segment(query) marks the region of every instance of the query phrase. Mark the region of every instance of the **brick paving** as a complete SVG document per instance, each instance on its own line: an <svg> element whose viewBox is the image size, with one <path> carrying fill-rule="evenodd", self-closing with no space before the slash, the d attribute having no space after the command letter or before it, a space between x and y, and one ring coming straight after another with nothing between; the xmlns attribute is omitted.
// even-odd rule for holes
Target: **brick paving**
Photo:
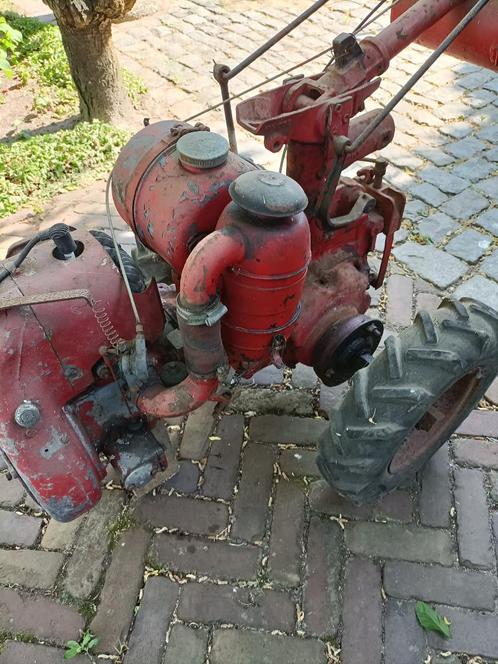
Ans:
<svg viewBox="0 0 498 664"><path fill-rule="evenodd" d="M462 664L498 661L497 560L498 522L498 411L477 409L411 485L370 506L352 507L319 480L314 460L315 439L327 424L325 414L342 390L320 387L313 373L300 366L293 372L267 369L239 392L229 411L217 416L209 405L168 427L177 451L178 473L148 496L136 498L109 484L97 509L72 524L52 523L0 469L0 664L62 663L64 643L88 627L100 638L97 653L122 664L262 664L279 662L321 664ZM394 144L384 152L391 162L387 176L410 195L386 286L373 296L371 312L383 318L389 330L396 331L409 324L418 308L435 309L444 293L473 294L498 307L498 212L493 205L498 189L498 76L444 57L394 112L398 130ZM209 72L213 56L233 64L308 4L299 0L290 7L279 0L263 2L174 0L156 3L155 14L114 27L116 43L125 65L142 75L150 87L150 117L184 117L217 98ZM354 25L365 12L362 1L334 2L240 78L242 88L323 48L335 34ZM12 242L58 220L90 228L103 226L103 182L59 197L42 216L29 215L24 211L0 222L0 254ZM386 101L427 54L415 46L397 58L376 95L376 104ZM431 602L453 622L451 640L423 633L413 611L418 599ZM266 166L276 165L259 143L240 132L240 147ZM212 129L222 129L220 113L206 117ZM498 403L498 385L489 390L487 408ZM120 225L123 244L132 244L131 234Z"/></svg>

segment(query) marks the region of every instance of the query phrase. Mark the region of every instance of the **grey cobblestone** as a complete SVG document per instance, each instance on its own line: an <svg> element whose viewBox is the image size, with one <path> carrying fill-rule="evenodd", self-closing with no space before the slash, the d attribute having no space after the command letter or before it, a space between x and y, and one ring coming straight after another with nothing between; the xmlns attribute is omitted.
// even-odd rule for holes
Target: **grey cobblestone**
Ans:
<svg viewBox="0 0 498 664"><path fill-rule="evenodd" d="M446 251L457 257L461 258L470 263L476 263L491 245L491 239L483 234L471 229L469 229L453 238L445 247Z"/></svg>
<svg viewBox="0 0 498 664"><path fill-rule="evenodd" d="M207 647L208 637L208 633L207 629L193 629L180 624L175 624L172 628L165 657L163 664L204 664Z"/></svg>
<svg viewBox="0 0 498 664"><path fill-rule="evenodd" d="M408 242L395 248L393 252L396 258L407 265L411 269L425 279L441 288L445 288L454 283L464 275L467 270L465 263L445 252L431 246L423 246L412 242Z"/></svg>

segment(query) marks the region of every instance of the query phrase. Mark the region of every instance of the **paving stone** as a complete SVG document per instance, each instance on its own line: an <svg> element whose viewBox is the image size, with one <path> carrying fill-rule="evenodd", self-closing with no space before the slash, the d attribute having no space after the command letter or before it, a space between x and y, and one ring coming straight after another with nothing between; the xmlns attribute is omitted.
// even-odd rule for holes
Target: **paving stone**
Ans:
<svg viewBox="0 0 498 664"><path fill-rule="evenodd" d="M163 527L174 528L187 533L213 536L218 534L226 528L228 523L228 510L226 505L220 503L191 498L183 498L165 495L159 496L148 495L141 499L136 509L137 519L155 527Z"/></svg>
<svg viewBox="0 0 498 664"><path fill-rule="evenodd" d="M480 268L486 275L490 277L496 281L498 281L498 250L495 250L491 255L485 258L480 267Z"/></svg>
<svg viewBox="0 0 498 664"><path fill-rule="evenodd" d="M116 543L100 597L100 604L89 628L100 640L95 649L100 653L114 653L119 644L125 642L130 625L133 618L136 601L143 579L143 572L145 555L149 541L149 534L138 527L125 532Z"/></svg>
<svg viewBox="0 0 498 664"><path fill-rule="evenodd" d="M433 293L419 293L416 298L416 311L422 311L435 312L438 308L441 302L441 298Z"/></svg>
<svg viewBox="0 0 498 664"><path fill-rule="evenodd" d="M331 387L320 384L320 392L319 411L321 415L328 418L330 410L340 402L341 398L347 390L347 385L342 384L342 385Z"/></svg>
<svg viewBox="0 0 498 664"><path fill-rule="evenodd" d="M477 185L476 185L479 190L492 199L496 200L498 196L498 175L487 179L479 181Z"/></svg>
<svg viewBox="0 0 498 664"><path fill-rule="evenodd" d="M494 471L491 471L489 475L489 480L491 488L490 494L491 498L494 502L498 502L498 472Z"/></svg>
<svg viewBox="0 0 498 664"><path fill-rule="evenodd" d="M441 288L446 288L462 277L467 270L466 264L460 260L443 251L428 245L423 246L412 242L408 242L393 250L394 256L423 278Z"/></svg>
<svg viewBox="0 0 498 664"><path fill-rule="evenodd" d="M457 79L456 84L459 87L464 87L467 89L472 90L478 88L480 88L491 78L492 74L484 69L463 77Z"/></svg>
<svg viewBox="0 0 498 664"><path fill-rule="evenodd" d="M277 486L276 496L273 513L268 565L270 578L280 583L294 585L299 583L300 577L300 557L302 546L302 537L304 526L304 492L302 487L297 484L281 479Z"/></svg>
<svg viewBox="0 0 498 664"><path fill-rule="evenodd" d="M440 168L429 166L417 172L417 176L427 182L437 187L438 189L447 194L457 194L464 190L468 186L468 182L461 178L451 173Z"/></svg>
<svg viewBox="0 0 498 664"><path fill-rule="evenodd" d="M357 506L341 496L331 488L325 480L320 480L312 484L309 500L310 508L314 511L330 515L356 519L376 519L402 521L410 522L412 518L412 504L410 495L403 491L396 491L384 497L375 503Z"/></svg>
<svg viewBox="0 0 498 664"><path fill-rule="evenodd" d="M409 220L415 220L421 217L424 217L428 215L430 211L430 209L427 205L423 204L420 200L409 198L405 206L403 217Z"/></svg>
<svg viewBox="0 0 498 664"><path fill-rule="evenodd" d="M498 657L498 616L450 607L440 607L436 605L436 609L451 622L451 639L438 637L433 633L428 633L427 637L430 645L438 650L464 652L468 654L494 658Z"/></svg>
<svg viewBox="0 0 498 664"><path fill-rule="evenodd" d="M250 381L252 384L267 385L280 384L283 380L283 370L271 365L259 371L254 374Z"/></svg>
<svg viewBox="0 0 498 664"><path fill-rule="evenodd" d="M466 190L450 198L445 204L441 206L441 211L460 221L466 221L484 210L489 206L489 201L471 187L468 187Z"/></svg>
<svg viewBox="0 0 498 664"><path fill-rule="evenodd" d="M242 388L235 391L234 395L230 404L230 408L235 411L244 413L250 411L257 412L259 416L272 413L282 415L293 415L301 417L306 417L314 414L314 397L312 394L298 390L271 390L267 388Z"/></svg>
<svg viewBox="0 0 498 664"><path fill-rule="evenodd" d="M415 148L416 153L425 159L429 160L437 166L441 167L446 166L454 162L454 158L450 156L440 148L436 149L432 147L427 147L421 146Z"/></svg>
<svg viewBox="0 0 498 664"><path fill-rule="evenodd" d="M449 153L458 159L468 159L477 155L486 148L486 143L474 137L467 137L453 143L445 146L445 151Z"/></svg>
<svg viewBox="0 0 498 664"><path fill-rule="evenodd" d="M190 583L182 587L178 613L179 618L187 622L198 622L206 624L222 622L268 630L278 629L284 631L292 631L296 621L295 606L289 594L280 591L251 588L242 588L226 585Z"/></svg>
<svg viewBox="0 0 498 664"><path fill-rule="evenodd" d="M389 523L385 524L380 523L350 522L346 528L346 545L353 553L388 559L397 558L415 562L437 563L443 565L452 565L455 560L455 550L449 531Z"/></svg>
<svg viewBox="0 0 498 664"><path fill-rule="evenodd" d="M315 387L318 381L318 378L313 368L309 366L302 364L297 364L295 368L292 373L292 383L295 387L302 388L311 388Z"/></svg>
<svg viewBox="0 0 498 664"><path fill-rule="evenodd" d="M64 650L42 645L12 641L7 641L0 653L0 664L62 664L64 661ZM89 660L85 655L79 655L71 660L73 664L88 664Z"/></svg>
<svg viewBox="0 0 498 664"><path fill-rule="evenodd" d="M128 645L128 649L124 658L124 664L161 664L166 635L170 619L177 602L179 586L167 579L160 577L149 577L146 582L139 608Z"/></svg>
<svg viewBox="0 0 498 664"><path fill-rule="evenodd" d="M455 501L457 512L457 532L460 561L463 565L485 569L491 569L494 565L494 558L491 541L487 501L484 486L484 476L480 470L455 468L454 474L455 478Z"/></svg>
<svg viewBox="0 0 498 664"><path fill-rule="evenodd" d="M454 294L456 298L461 299L466 297L475 299L484 302L489 306L498 311L498 290L495 282L480 276L480 274L472 277L457 288Z"/></svg>
<svg viewBox="0 0 498 664"><path fill-rule="evenodd" d="M498 405L498 378L496 378L488 389L486 393L485 394L486 399L487 399L494 405Z"/></svg>
<svg viewBox="0 0 498 664"><path fill-rule="evenodd" d="M432 207L438 207L448 200L448 197L436 187L428 183L423 183L412 186L410 191L413 196L420 199Z"/></svg>
<svg viewBox="0 0 498 664"><path fill-rule="evenodd" d="M456 231L460 226L447 215L441 212L437 212L427 218L419 220L417 224L417 231L425 237L429 238L432 242L437 243L443 240L446 236Z"/></svg>
<svg viewBox="0 0 498 664"><path fill-rule="evenodd" d="M170 635L165 657L163 664L204 664L205 660L205 654L207 650L208 632L205 628L194 629L180 624L175 624L172 629Z"/></svg>
<svg viewBox="0 0 498 664"><path fill-rule="evenodd" d="M74 608L59 603L44 597L36 597L7 588L0 588L0 630L7 633L23 634L53 641L65 643L68 639L78 639L80 630L84 627L84 620Z"/></svg>
<svg viewBox="0 0 498 664"><path fill-rule="evenodd" d="M215 435L221 439L213 441L207 464L204 473L204 481L202 485L202 493L207 496L214 496L229 500L232 495L238 472L240 455L244 431L244 419L241 415L224 416L219 425Z"/></svg>
<svg viewBox="0 0 498 664"><path fill-rule="evenodd" d="M495 145L498 143L498 124L493 124L493 125L486 127L477 134L479 138L490 142Z"/></svg>
<svg viewBox="0 0 498 664"><path fill-rule="evenodd" d="M64 523L58 522L53 519L49 522L41 541L41 545L42 549L67 551L71 547L77 533L85 517L84 516L76 519L70 522Z"/></svg>
<svg viewBox="0 0 498 664"><path fill-rule="evenodd" d="M8 480L6 474L0 474L0 507L13 507L19 504L23 498L24 492L23 488L20 482L13 480ZM0 471L2 461L0 458Z"/></svg>
<svg viewBox="0 0 498 664"><path fill-rule="evenodd" d="M301 664L308 662L315 664L325 664L326 658L323 644L316 640L303 639L289 636L272 635L264 633L229 629L225 630L215 630L210 658L211 664L261 664L274 664L278 662L285 662L285 664Z"/></svg>
<svg viewBox="0 0 498 664"><path fill-rule="evenodd" d="M63 556L58 553L47 552L34 550L0 550L0 583L7 584L18 584L27 588L42 589L48 589L55 583L58 573L63 561Z"/></svg>
<svg viewBox="0 0 498 664"><path fill-rule="evenodd" d="M498 209L492 208L480 215L475 219L475 223L491 233L498 236Z"/></svg>
<svg viewBox="0 0 498 664"><path fill-rule="evenodd" d="M383 610L381 592L381 571L379 566L367 560L353 558L347 562L345 575L343 615L343 633L341 647L342 660L350 664L363 664L367 661L371 664L377 664L381 662L382 654L382 616Z"/></svg>
<svg viewBox="0 0 498 664"><path fill-rule="evenodd" d="M327 422L319 419L301 418L297 418L285 416L281 417L267 415L252 418L249 427L249 435L252 441L259 442L304 444L316 444L318 438L327 427Z"/></svg>
<svg viewBox="0 0 498 664"><path fill-rule="evenodd" d="M196 493L198 489L198 484L200 473L199 467L195 464L188 460L181 460L178 464L178 470L175 475L166 481L162 487L167 491L173 489L182 493Z"/></svg>
<svg viewBox="0 0 498 664"><path fill-rule="evenodd" d="M303 601L304 621L308 632L321 636L334 636L337 631L341 616L341 606L339 586L342 567L343 551L343 534L338 524L330 521L323 521L316 517L311 519L308 537L305 576L305 580L303 588Z"/></svg>
<svg viewBox="0 0 498 664"><path fill-rule="evenodd" d="M234 520L231 531L231 536L249 541L258 541L263 539L266 524L268 504L271 492L273 473L273 464L274 456L272 450L250 442L245 449L242 464L242 476L238 492L235 499L233 509Z"/></svg>
<svg viewBox="0 0 498 664"><path fill-rule="evenodd" d="M481 157L467 160L455 167L452 171L454 175L467 181L476 182L480 181L488 177L492 172L496 170L496 166L486 160Z"/></svg>
<svg viewBox="0 0 498 664"><path fill-rule="evenodd" d="M387 602L385 624L384 664L422 664L426 659L426 642L424 633L417 621L415 611L415 603L396 601Z"/></svg>
<svg viewBox="0 0 498 664"><path fill-rule="evenodd" d="M412 312L412 306L413 284L412 279L406 276L397 274L393 274L387 279L386 290L387 295L386 318L387 324L390 325L405 327L411 324Z"/></svg>
<svg viewBox="0 0 498 664"><path fill-rule="evenodd" d="M121 509L124 493L116 491L106 491L98 504L88 515L80 530L75 549L66 568L66 578L64 582L65 589L73 596L79 598L87 598L95 587L101 575L103 562L109 545L108 531L111 524L118 516Z"/></svg>
<svg viewBox="0 0 498 664"><path fill-rule="evenodd" d="M453 441L453 448L456 462L471 466L483 466L486 468L492 468L498 470L498 444L492 441L468 439L461 439ZM475 425L474 427L469 427L469 430L476 429Z"/></svg>
<svg viewBox="0 0 498 664"><path fill-rule="evenodd" d="M491 239L483 234L471 229L469 229L456 236L446 245L445 250L454 255L465 260L470 263L476 263L482 256L489 247L491 243Z"/></svg>
<svg viewBox="0 0 498 664"><path fill-rule="evenodd" d="M260 550L253 545L235 546L226 541L215 541L199 539L189 536L162 534L155 538L153 554L161 566L166 566L173 570L185 572L195 572L225 579L248 579L254 577L258 565Z"/></svg>
<svg viewBox="0 0 498 664"><path fill-rule="evenodd" d="M384 589L389 596L401 599L410 599L482 610L493 611L497 594L497 584L496 579L493 575L457 568L446 568L438 566L427 566L403 561L387 562L384 568Z"/></svg>
<svg viewBox="0 0 498 664"><path fill-rule="evenodd" d="M42 521L38 518L18 514L14 512L4 510L0 510L0 545L9 546L33 546L37 539L42 526Z"/></svg>
<svg viewBox="0 0 498 664"><path fill-rule="evenodd" d="M313 450L299 449L284 449L280 451L279 462L280 469L289 477L314 476L316 477L320 475L319 471L316 465L316 452Z"/></svg>
<svg viewBox="0 0 498 664"><path fill-rule="evenodd" d="M209 444L209 438L214 422L213 412L216 405L214 402L207 402L189 415L185 427L180 448L180 455L185 458L198 460L205 457Z"/></svg>
<svg viewBox="0 0 498 664"><path fill-rule="evenodd" d="M420 495L420 518L423 525L446 528L450 526L450 517L451 501L448 459L448 445L444 445L427 463L422 472L422 487Z"/></svg>

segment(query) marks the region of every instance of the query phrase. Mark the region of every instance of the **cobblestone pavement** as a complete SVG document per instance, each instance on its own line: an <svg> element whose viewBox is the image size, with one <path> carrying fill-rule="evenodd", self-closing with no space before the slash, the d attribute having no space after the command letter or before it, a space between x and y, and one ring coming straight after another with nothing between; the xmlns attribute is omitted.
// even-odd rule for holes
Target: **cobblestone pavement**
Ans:
<svg viewBox="0 0 498 664"><path fill-rule="evenodd" d="M314 463L314 442L327 423L325 415L341 390L319 387L313 373L300 366L293 373L267 369L237 395L230 411L218 414L207 404L187 419L169 422L170 435L178 453L171 470L178 472L152 495L139 498L126 495L109 479L103 500L93 512L69 525L49 521L15 482L0 474L0 664L55 664L63 661L63 644L86 627L99 636L98 652L125 664L294 664L451 664L498 660L497 562L498 516L498 410L476 410L412 485L369 507L353 508L320 482ZM444 291L475 295L498 307L498 211L492 206L498 192L498 76L444 57L433 71L397 109L397 140L387 151L390 180L411 195L386 287L373 295L372 308L394 332L409 324L417 308L435 309ZM234 63L306 5L300 0L290 7L279 0L244 2L173 0L151 16L115 27L116 43L127 66L138 70L151 87L151 117L186 116L214 99L209 72L212 56ZM333 3L285 42L241 78L244 87L323 48L338 31L353 26L365 12L362 1ZM0 222L0 251L40 226L59 221L90 227L103 226L103 183L58 197L42 217L19 214ZM434 604L453 623L451 640L425 634L416 623L414 605L417 598ZM414 47L396 60L378 95L377 103L387 99L422 60L427 51ZM258 143L241 134L241 146L264 165L273 166ZM497 385L488 393L488 404L498 404ZM212 129L221 128L219 114L207 117ZM131 234L121 230L123 244L131 243Z"/></svg>

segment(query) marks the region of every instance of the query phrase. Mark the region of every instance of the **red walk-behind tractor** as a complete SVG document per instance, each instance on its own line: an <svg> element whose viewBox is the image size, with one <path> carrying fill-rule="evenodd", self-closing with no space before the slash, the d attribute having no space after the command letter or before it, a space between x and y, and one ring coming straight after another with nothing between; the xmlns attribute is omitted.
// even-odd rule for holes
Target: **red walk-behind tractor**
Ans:
<svg viewBox="0 0 498 664"><path fill-rule="evenodd" d="M228 402L232 385L271 364L292 367L299 363L311 366L326 385L333 386L352 379L349 391L330 415L330 426L319 445L318 466L328 483L355 502L372 500L407 481L448 438L483 395L498 371L498 312L477 301L444 301L435 315L420 311L412 327L385 340L384 349L372 359L383 333L381 322L365 316L370 303L369 288L382 286L396 230L401 226L405 197L383 182L387 162L366 157L393 141L394 124L390 111L444 50L497 71L498 55L498 0L400 0L391 12L392 22L376 36L357 40L357 31L334 39L330 64L317 76L289 78L279 87L243 101L237 107L238 124L263 138L268 151L286 150L287 174L265 171L237 152L228 81L325 2L320 0L236 68L216 65L214 75L220 86L230 142L197 123L165 121L145 126L121 151L108 186L120 215L135 232L139 248L132 259L116 243L110 214L110 233L80 231L58 224L14 249L0 269L0 447L12 477L20 480L44 510L61 522L73 519L97 503L108 459L117 468L127 489L143 488L168 464L164 445L153 433L158 420L187 414L208 400ZM385 108L365 113L364 108L394 56L416 39L434 49L426 62ZM375 273L367 263L379 234L386 236L380 268ZM343 175L345 167L366 160L354 179ZM386 0L381 0L358 28L366 27Z"/></svg>

